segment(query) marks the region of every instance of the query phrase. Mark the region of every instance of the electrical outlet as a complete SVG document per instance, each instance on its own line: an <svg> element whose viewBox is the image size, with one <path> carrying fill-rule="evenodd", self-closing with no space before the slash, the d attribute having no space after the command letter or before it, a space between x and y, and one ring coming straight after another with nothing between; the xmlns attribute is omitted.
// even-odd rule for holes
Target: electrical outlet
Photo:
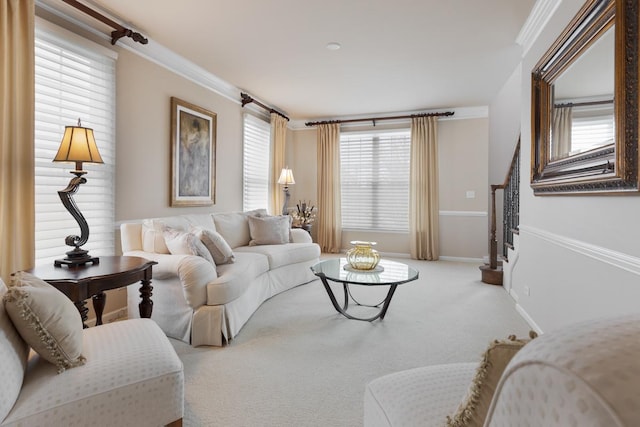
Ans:
<svg viewBox="0 0 640 427"><path fill-rule="evenodd" d="M473 190L469 190L467 191L466 192L466 198L471 199L475 198L475 191Z"/></svg>
<svg viewBox="0 0 640 427"><path fill-rule="evenodd" d="M524 291L527 296L530 296L530 289L529 287L525 285L524 287Z"/></svg>

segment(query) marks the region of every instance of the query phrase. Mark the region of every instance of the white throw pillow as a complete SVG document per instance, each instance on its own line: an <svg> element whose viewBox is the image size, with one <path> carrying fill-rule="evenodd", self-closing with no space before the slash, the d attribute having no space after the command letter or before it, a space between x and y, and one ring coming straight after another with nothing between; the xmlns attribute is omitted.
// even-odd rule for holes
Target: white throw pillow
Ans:
<svg viewBox="0 0 640 427"><path fill-rule="evenodd" d="M201 240L204 245L209 251L216 265L232 263L235 261L235 256L230 246L224 239L222 235L216 231L199 227L195 227L190 230L195 236Z"/></svg>
<svg viewBox="0 0 640 427"><path fill-rule="evenodd" d="M175 255L179 254L200 256L212 264L215 264L210 252L197 236L190 232L186 232L166 227L163 232L165 243L170 253Z"/></svg>
<svg viewBox="0 0 640 427"><path fill-rule="evenodd" d="M248 222L248 217L257 216L262 216L267 215L266 209L256 209L256 210L244 212L216 213L213 216L216 231L220 233L232 249L242 246L248 246L251 238Z"/></svg>
<svg viewBox="0 0 640 427"><path fill-rule="evenodd" d="M260 245L283 244L290 242L290 228L292 218L286 214L279 216L272 216L258 217L250 216L248 217L251 239L249 243L250 246Z"/></svg>
<svg viewBox="0 0 640 427"><path fill-rule="evenodd" d="M19 272L13 275L8 291L3 297L5 308L14 325L23 339L43 358L56 366L59 373L71 368L85 364L85 358L81 355L83 343L83 324L80 314L74 304L61 292L42 280L26 272Z"/></svg>

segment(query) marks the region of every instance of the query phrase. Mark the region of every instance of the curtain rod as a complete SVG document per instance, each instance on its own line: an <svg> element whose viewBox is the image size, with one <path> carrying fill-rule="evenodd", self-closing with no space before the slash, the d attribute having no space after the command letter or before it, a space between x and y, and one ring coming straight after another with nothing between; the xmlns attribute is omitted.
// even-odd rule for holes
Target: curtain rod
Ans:
<svg viewBox="0 0 640 427"><path fill-rule="evenodd" d="M564 107L583 106L587 106L600 105L613 103L613 98L612 100L594 101L587 102L583 102L571 103L573 102L554 104L554 107L558 107L560 108Z"/></svg>
<svg viewBox="0 0 640 427"><path fill-rule="evenodd" d="M249 95L245 93L241 93L242 106L243 108L246 104L253 103L254 103L260 107L270 112L271 113L275 113L286 119L288 121L290 120L287 116L280 112L274 109L267 106L256 100Z"/></svg>
<svg viewBox="0 0 640 427"><path fill-rule="evenodd" d="M312 122L305 123L306 126L314 126L326 124L336 124L359 122L372 121L374 126L376 125L376 121L383 120L406 119L416 118L420 117L441 116L450 116L454 115L454 112L449 111L447 112L423 113L410 115L398 116L381 117L373 118L351 119L341 120L335 120Z"/></svg>
<svg viewBox="0 0 640 427"><path fill-rule="evenodd" d="M115 29L111 33L112 38L110 43L114 46L117 40L125 36L130 37L135 41L144 45L148 43L148 39L143 36L139 33L125 27L81 3L75 0L61 0L64 2L86 14Z"/></svg>

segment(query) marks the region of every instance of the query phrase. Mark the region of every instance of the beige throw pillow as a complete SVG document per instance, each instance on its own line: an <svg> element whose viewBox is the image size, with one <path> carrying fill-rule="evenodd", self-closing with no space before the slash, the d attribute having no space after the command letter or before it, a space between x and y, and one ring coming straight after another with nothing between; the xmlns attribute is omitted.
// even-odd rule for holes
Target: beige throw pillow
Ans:
<svg viewBox="0 0 640 427"><path fill-rule="evenodd" d="M506 367L515 354L529 341L537 336L536 332L530 331L530 339L518 339L513 335L509 336L507 340L496 340L487 348L465 397L452 417L447 416L446 427L460 427L483 426L494 394L498 383Z"/></svg>
<svg viewBox="0 0 640 427"><path fill-rule="evenodd" d="M235 261L235 256L229 244L225 240L221 234L216 231L199 227L195 227L191 230L198 239L200 240L209 251L216 265L232 263Z"/></svg>
<svg viewBox="0 0 640 427"><path fill-rule="evenodd" d="M74 304L61 292L42 280L26 272L17 272L12 278L9 289L3 298L5 308L15 327L23 339L42 357L56 366L59 373L71 368L84 364L86 359L81 354L83 342L83 326L81 316Z"/></svg>
<svg viewBox="0 0 640 427"><path fill-rule="evenodd" d="M291 217L287 215L271 216L260 217L250 216L248 217L251 239L249 243L250 246L260 245L283 244L290 242L290 233Z"/></svg>
<svg viewBox="0 0 640 427"><path fill-rule="evenodd" d="M215 264L210 252L200 239L194 234L189 232L185 232L167 227L163 232L165 240L165 243L171 254L179 254L200 256L212 264Z"/></svg>

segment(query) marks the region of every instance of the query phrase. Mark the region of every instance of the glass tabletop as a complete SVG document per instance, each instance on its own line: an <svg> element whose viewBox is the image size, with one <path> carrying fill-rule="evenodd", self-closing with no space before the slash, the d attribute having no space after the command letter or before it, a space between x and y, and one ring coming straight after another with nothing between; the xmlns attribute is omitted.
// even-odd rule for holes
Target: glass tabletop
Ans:
<svg viewBox="0 0 640 427"><path fill-rule="evenodd" d="M328 279L333 281L347 283L366 285L384 285L399 284L418 279L418 271L411 267L403 263L382 259L377 266L382 267L382 271L361 271L347 270L350 266L345 258L333 258L331 259L323 260L311 267L312 272L318 276L324 276Z"/></svg>

